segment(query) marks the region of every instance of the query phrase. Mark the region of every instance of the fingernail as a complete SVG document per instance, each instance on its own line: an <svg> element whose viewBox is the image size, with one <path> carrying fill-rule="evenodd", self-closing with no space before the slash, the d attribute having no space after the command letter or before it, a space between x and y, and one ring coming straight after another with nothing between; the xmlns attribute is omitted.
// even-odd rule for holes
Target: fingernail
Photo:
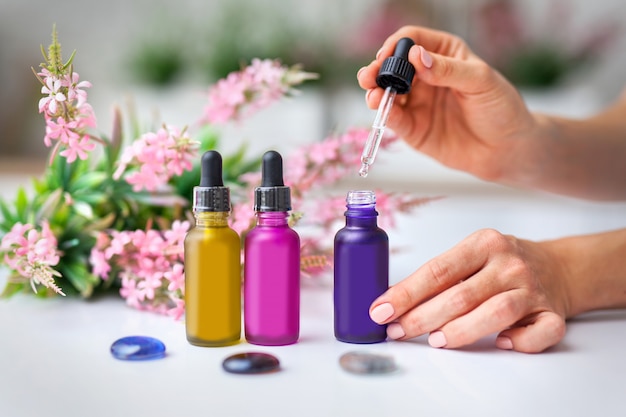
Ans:
<svg viewBox="0 0 626 417"><path fill-rule="evenodd" d="M372 310L370 314L371 319L376 323L381 324L391 317L394 313L394 307L389 303L384 303L379 305Z"/></svg>
<svg viewBox="0 0 626 417"><path fill-rule="evenodd" d="M369 100L371 94L374 90L375 89L370 89L368 90L367 91L365 97L366 101L370 101Z"/></svg>
<svg viewBox="0 0 626 417"><path fill-rule="evenodd" d="M513 349L513 345L512 341L509 337L503 336L498 336L496 339L495 343L497 348L505 350L511 350Z"/></svg>
<svg viewBox="0 0 626 417"><path fill-rule="evenodd" d="M447 341L445 336L443 332L439 331L435 331L430 334L428 340L430 346L437 348L441 348L446 346L447 345Z"/></svg>
<svg viewBox="0 0 626 417"><path fill-rule="evenodd" d="M366 69L365 65L364 67L362 67L358 70L357 75L357 79L360 76L361 72L365 70Z"/></svg>
<svg viewBox="0 0 626 417"><path fill-rule="evenodd" d="M404 331L399 323L392 323L387 326L387 336L392 339L397 339L401 338L405 336L405 332Z"/></svg>
<svg viewBox="0 0 626 417"><path fill-rule="evenodd" d="M383 48L381 48L377 51L376 55L376 59L378 59L380 54L382 53Z"/></svg>
<svg viewBox="0 0 626 417"><path fill-rule="evenodd" d="M431 68L433 64L432 56L421 46L419 47L420 51L420 59L423 65L427 68Z"/></svg>

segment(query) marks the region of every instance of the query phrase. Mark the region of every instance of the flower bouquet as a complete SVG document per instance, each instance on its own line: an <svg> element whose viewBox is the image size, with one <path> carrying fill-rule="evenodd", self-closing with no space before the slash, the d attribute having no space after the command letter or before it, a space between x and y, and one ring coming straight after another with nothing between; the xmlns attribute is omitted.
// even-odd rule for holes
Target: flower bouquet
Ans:
<svg viewBox="0 0 626 417"><path fill-rule="evenodd" d="M317 77L296 66L287 67L276 60L254 59L250 65L229 75L209 88L207 104L194 130L164 124L154 131L142 132L131 119L131 129L125 132L121 110L115 109L111 136L96 133L96 116L88 101L89 82L81 81L72 64L74 53L67 61L63 60L57 34L53 29L52 42L47 51L41 48L45 60L35 74L42 86L39 110L45 120L44 144L51 149L49 162L42 177L34 180L32 193L20 187L13 202L0 200L0 260L8 269L9 275L2 296L8 297L20 292L33 292L39 296L74 295L86 298L107 290L117 291L127 304L135 308L180 317L184 314L184 281L183 240L193 221L190 204L193 188L200 179L199 156L206 150L220 148L216 126L233 121L241 122L249 115L286 96L293 96L297 85ZM332 234L344 211L344 198L324 191L348 175L354 175L367 134L366 129L352 129L342 134L332 135L318 142L294 150L285 160L286 180L292 191L294 209L290 216L290 225L302 229L301 268L305 280L323 273L332 266ZM230 218L231 225L242 237L255 225L251 193L260 181L260 156L248 156L245 144L231 154L223 155L224 181L231 188L233 208ZM382 212L382 227L393 227L396 214L408 212L431 199L398 193L378 192L377 209ZM387 148L398 138L390 133L380 147Z"/></svg>

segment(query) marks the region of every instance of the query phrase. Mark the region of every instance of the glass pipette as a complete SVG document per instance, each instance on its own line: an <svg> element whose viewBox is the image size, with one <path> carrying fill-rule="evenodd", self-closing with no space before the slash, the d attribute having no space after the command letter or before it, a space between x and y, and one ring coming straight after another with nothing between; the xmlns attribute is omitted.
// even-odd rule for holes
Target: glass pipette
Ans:
<svg viewBox="0 0 626 417"><path fill-rule="evenodd" d="M408 60L408 53L414 42L409 38L402 38L397 43L393 55L385 59L379 71L376 81L378 86L385 89L383 97L379 105L371 130L364 147L361 157L361 166L358 174L362 177L367 176L376 156L396 94L405 94L409 92L415 71L414 67Z"/></svg>
<svg viewBox="0 0 626 417"><path fill-rule="evenodd" d="M369 171L369 167L373 164L381 141L384 133L388 117L397 93L395 89L391 87L387 87L385 90L379 106L371 129L361 156L361 167L358 174L362 177L366 177Z"/></svg>

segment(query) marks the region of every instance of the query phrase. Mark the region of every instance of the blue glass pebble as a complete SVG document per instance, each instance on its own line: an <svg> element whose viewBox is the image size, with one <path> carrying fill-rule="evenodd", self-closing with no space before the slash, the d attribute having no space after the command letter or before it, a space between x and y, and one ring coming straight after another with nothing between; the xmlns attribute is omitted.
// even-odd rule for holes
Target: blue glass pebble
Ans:
<svg viewBox="0 0 626 417"><path fill-rule="evenodd" d="M241 374L255 374L272 372L278 370L280 366L279 360L274 356L269 354L258 352L247 352L233 355L230 356L225 359L222 364L224 370L230 373Z"/></svg>
<svg viewBox="0 0 626 417"><path fill-rule="evenodd" d="M129 336L117 340L112 344L110 349L111 353L116 359L133 361L137 361L159 359L165 357L166 348L163 342L155 338L143 336Z"/></svg>

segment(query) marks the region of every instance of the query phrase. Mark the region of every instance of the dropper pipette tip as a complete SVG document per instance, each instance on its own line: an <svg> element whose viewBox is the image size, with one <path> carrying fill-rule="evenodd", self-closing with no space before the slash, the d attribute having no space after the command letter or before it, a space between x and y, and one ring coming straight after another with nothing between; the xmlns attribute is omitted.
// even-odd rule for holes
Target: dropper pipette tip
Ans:
<svg viewBox="0 0 626 417"><path fill-rule="evenodd" d="M367 177L369 168L369 165L365 163L362 163L361 167L358 173L359 173L359 176L363 178Z"/></svg>

